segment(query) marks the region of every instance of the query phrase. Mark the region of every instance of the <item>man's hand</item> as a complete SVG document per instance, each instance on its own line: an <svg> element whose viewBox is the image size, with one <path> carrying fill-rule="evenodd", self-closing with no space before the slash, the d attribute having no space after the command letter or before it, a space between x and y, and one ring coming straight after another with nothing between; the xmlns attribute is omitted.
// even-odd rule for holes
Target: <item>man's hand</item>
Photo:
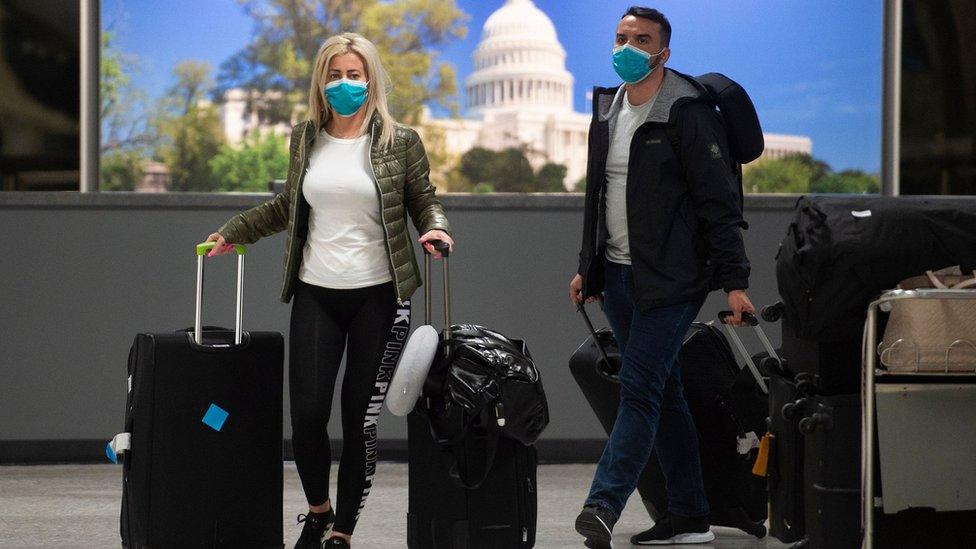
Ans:
<svg viewBox="0 0 976 549"><path fill-rule="evenodd" d="M582 300L582 285L583 283L581 275L576 274L569 284L569 293L571 302L576 306L579 306ZM598 296L592 296L586 299L586 303L591 303L597 300Z"/></svg>
<svg viewBox="0 0 976 549"><path fill-rule="evenodd" d="M742 313L747 312L755 314L755 308L744 290L734 290L728 293L728 301L729 309L733 312L732 316L728 318L727 322L734 326L742 326L745 324L742 320Z"/></svg>

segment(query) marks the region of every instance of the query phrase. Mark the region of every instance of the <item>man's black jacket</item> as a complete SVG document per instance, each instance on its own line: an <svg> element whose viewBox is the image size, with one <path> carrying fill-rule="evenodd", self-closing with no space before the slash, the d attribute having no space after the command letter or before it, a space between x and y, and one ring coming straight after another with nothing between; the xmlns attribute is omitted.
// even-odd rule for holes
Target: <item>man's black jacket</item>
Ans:
<svg viewBox="0 0 976 549"><path fill-rule="evenodd" d="M747 288L750 269L739 228L745 226L742 216L736 164L730 159L726 135L717 112L706 99L706 92L700 84L666 68L664 80L645 122L637 128L631 142L626 186L627 222L637 305L642 311L703 297L712 290L722 288L728 291ZM606 162L612 133L623 96L623 86L616 88L595 87L593 93L593 115L589 135L584 225L579 271L583 278L584 297L597 295L603 291L606 238Z"/></svg>

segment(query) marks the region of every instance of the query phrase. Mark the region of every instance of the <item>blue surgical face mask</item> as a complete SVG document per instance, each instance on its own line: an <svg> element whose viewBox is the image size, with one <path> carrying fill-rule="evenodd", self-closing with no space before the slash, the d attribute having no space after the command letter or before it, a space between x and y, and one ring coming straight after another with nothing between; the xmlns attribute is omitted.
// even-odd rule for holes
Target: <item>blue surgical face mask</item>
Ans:
<svg viewBox="0 0 976 549"><path fill-rule="evenodd" d="M357 112L362 106L366 100L368 93L368 83L364 81L343 79L333 80L324 86L323 91L327 101L332 108L338 115L346 117L351 116Z"/></svg>
<svg viewBox="0 0 976 549"><path fill-rule="evenodd" d="M651 59L662 54L665 48L662 48L657 54L651 54L627 43L613 49L613 66L618 75L625 82L629 84L635 84L641 81L651 74L654 67L651 66Z"/></svg>

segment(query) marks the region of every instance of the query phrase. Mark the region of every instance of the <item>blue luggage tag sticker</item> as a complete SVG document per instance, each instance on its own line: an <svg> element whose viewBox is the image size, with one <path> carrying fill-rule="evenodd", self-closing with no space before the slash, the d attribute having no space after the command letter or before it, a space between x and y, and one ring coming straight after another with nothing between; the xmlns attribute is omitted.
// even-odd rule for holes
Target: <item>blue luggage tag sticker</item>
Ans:
<svg viewBox="0 0 976 549"><path fill-rule="evenodd" d="M113 464L117 464L118 462L117 456L115 452L111 446L111 442L107 442L105 448L105 453L107 457Z"/></svg>
<svg viewBox="0 0 976 549"><path fill-rule="evenodd" d="M203 417L202 422L216 431L220 431L224 425L229 413L224 410L212 402L210 406Z"/></svg>

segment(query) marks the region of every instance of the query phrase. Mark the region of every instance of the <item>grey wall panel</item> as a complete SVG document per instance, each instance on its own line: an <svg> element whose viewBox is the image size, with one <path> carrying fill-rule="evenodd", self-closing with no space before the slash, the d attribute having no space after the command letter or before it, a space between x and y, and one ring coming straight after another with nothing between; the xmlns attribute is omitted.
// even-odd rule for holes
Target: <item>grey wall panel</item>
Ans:
<svg viewBox="0 0 976 549"><path fill-rule="evenodd" d="M193 246L236 212L268 198L260 195L197 196L169 195L0 193L0 308L0 440L108 439L121 428L125 388L125 362L130 341L137 332L171 330L192 325L195 276ZM567 284L575 270L581 224L580 197L561 195L536 197L446 197L444 201L456 234L457 248L451 259L454 321L483 323L514 337L525 338L542 371L553 418L545 437L553 439L595 439L604 435L568 371L567 359L585 336L585 328L567 299ZM278 301L284 238L280 234L258 242L248 250L244 329L282 331L287 337L290 306ZM747 201L747 250L753 265L750 296L758 306L776 300L774 254L790 218L793 198L750 197ZM234 260L223 257L208 261L204 323L233 326ZM385 413L380 422L380 438L403 439L406 433L405 421ZM724 304L724 294L716 293L707 301L700 319L710 320ZM435 269L435 325L440 326L440 275ZM423 320L422 290L414 298L414 326ZM336 398L332 434L338 436L339 407ZM770 327L770 338L779 342L779 327ZM286 420L285 437L291 436Z"/></svg>

